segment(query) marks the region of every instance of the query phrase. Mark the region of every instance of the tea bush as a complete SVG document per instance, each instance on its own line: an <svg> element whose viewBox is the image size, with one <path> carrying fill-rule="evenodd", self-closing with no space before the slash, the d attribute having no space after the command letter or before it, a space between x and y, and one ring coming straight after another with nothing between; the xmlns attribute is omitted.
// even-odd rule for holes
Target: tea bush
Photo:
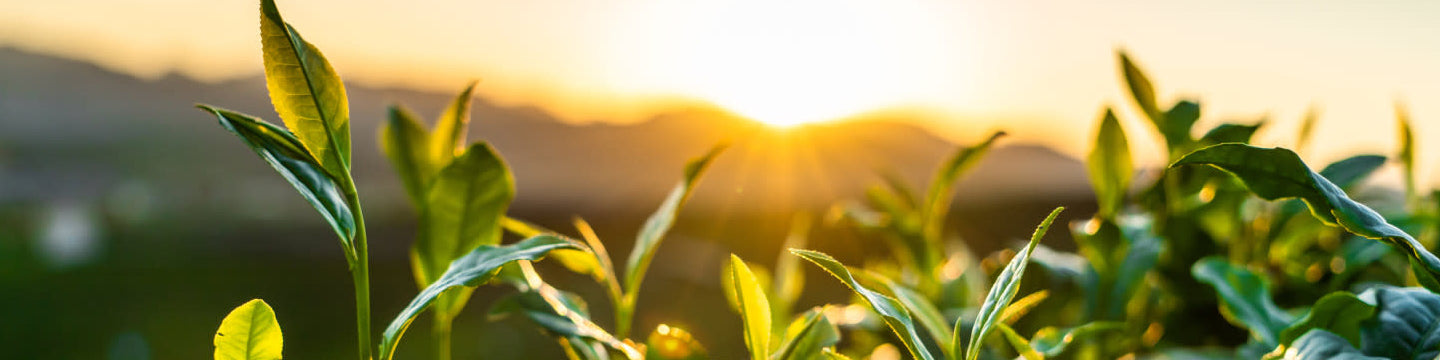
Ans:
<svg viewBox="0 0 1440 360"><path fill-rule="evenodd" d="M1267 123L1218 125L1194 137L1202 106L1186 99L1163 107L1150 80L1125 53L1119 55L1120 69L1134 105L1162 139L1169 166L1153 176L1137 177L1127 136L1113 110L1104 110L1087 163L1099 210L1089 218L1067 224L1079 253L1060 253L1038 243L1063 209L1055 208L1020 249L982 257L946 237L945 221L956 182L1005 134L997 132L976 145L960 148L938 168L923 194L894 177L868 191L864 200L838 202L828 220L888 245L891 254L854 268L804 246L808 221L800 221L774 271L732 255L719 277L732 310L742 319L745 346L752 359L846 359L899 350L916 359L1078 358L1433 359L1440 349L1440 259L1430 252L1440 231L1436 194L1422 195L1414 182L1413 140L1404 111L1400 109L1401 146L1397 157L1404 172L1405 204L1379 206L1352 199L1349 192L1389 160L1382 155L1358 155L1314 170L1291 149L1248 146L1253 134ZM269 95L285 127L217 107L200 104L295 187L335 231L355 282L358 357L390 360L412 321L429 310L436 358L450 359L450 325L480 286L514 288L488 308L491 315L525 318L554 338L570 359L706 359L707 350L683 329L665 325L632 337L639 290L653 257L706 168L726 148L722 144L685 165L680 181L643 225L625 262L618 266L585 220L574 220L576 239L505 215L514 194L514 180L503 158L485 142L466 143L472 82L429 128L402 106L391 107L380 141L420 219L410 256L418 293L373 340L365 224L350 167L349 107L342 81L319 50L283 19L273 0L261 1L262 44ZM284 340L272 308L255 299L226 315L214 337L215 359L280 359ZM608 329L591 320L585 299L550 285L531 263L548 257L604 287L616 326ZM802 259L825 271L854 293L852 302L794 310L805 283ZM1303 149L1316 119L1306 118L1295 148ZM506 231L524 239L501 244ZM1022 287L1022 278L1041 282L1041 286Z"/></svg>

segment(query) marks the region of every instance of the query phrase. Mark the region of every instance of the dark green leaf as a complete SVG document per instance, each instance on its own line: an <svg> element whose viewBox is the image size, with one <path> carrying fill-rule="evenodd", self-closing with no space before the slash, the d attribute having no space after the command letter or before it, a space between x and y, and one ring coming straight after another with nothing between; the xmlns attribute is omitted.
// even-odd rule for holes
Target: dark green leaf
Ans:
<svg viewBox="0 0 1440 360"><path fill-rule="evenodd" d="M1252 137L1258 129L1265 124L1263 121L1253 125L1231 124L1222 124L1212 129L1202 136L1199 142L1203 146L1225 143L1249 143Z"/></svg>
<svg viewBox="0 0 1440 360"><path fill-rule="evenodd" d="M1213 256L1205 258L1194 264L1192 274L1198 280L1214 287L1221 301L1223 312L1234 323L1250 330L1253 336L1267 346L1273 348L1279 344L1280 332L1295 320L1293 316L1277 307L1269 295L1269 283L1262 277L1246 269L1231 264L1221 257Z"/></svg>
<svg viewBox="0 0 1440 360"><path fill-rule="evenodd" d="M304 146L334 178L348 178L351 152L348 104L345 87L335 71L317 48L304 40L296 30L283 20L273 0L262 0L260 27L267 87L275 109L288 128L293 131Z"/></svg>
<svg viewBox="0 0 1440 360"><path fill-rule="evenodd" d="M915 359L933 360L932 356L919 335L914 322L902 303L894 299L862 286L851 273L848 268L831 257L823 253L808 250L790 249L791 253L801 257L817 265L838 279L863 299L881 316L883 320L897 336Z"/></svg>
<svg viewBox="0 0 1440 360"><path fill-rule="evenodd" d="M785 333L785 340L771 355L771 360L804 360L819 359L824 349L838 344L840 340L840 334L838 328L825 316L822 308L815 308L799 317L789 325Z"/></svg>
<svg viewBox="0 0 1440 360"><path fill-rule="evenodd" d="M1193 141L1191 131L1195 122L1200 118L1201 112L1200 105L1194 102L1182 100L1177 102L1173 107L1164 114L1165 123L1162 131L1172 153L1190 146Z"/></svg>
<svg viewBox="0 0 1440 360"><path fill-rule="evenodd" d="M221 125L236 135L287 180L325 219L338 236L349 261L353 262L356 257L353 242L356 230L356 222L340 180L327 173L320 164L291 133L279 127L246 115L206 105L198 105L202 109L208 111L217 117Z"/></svg>
<svg viewBox="0 0 1440 360"><path fill-rule="evenodd" d="M1283 359L1288 360L1385 360L1388 358L1367 356L1359 350L1349 344L1346 339L1335 334L1319 329L1313 329L1302 336L1294 342L1293 346L1287 348L1283 355Z"/></svg>
<svg viewBox="0 0 1440 360"><path fill-rule="evenodd" d="M1318 173L1341 189L1349 189L1353 187L1373 173L1386 163L1386 157L1377 155L1358 155L1330 164L1323 169Z"/></svg>
<svg viewBox="0 0 1440 360"><path fill-rule="evenodd" d="M638 360L643 358L638 350L607 332L589 319L583 307L571 296L543 282L532 282L530 286L519 294L518 298L520 309L528 318L554 336L566 340L573 345L592 343L602 346L624 355L626 359ZM598 353L604 353L604 350L592 349Z"/></svg>
<svg viewBox="0 0 1440 360"><path fill-rule="evenodd" d="M500 246L482 245L451 263L447 271L434 282L419 293L386 328L381 344L377 359L390 359L401 336L414 318L430 306L444 291L457 287L475 287L490 280L503 265L519 260L538 260L550 251L558 249L579 249L583 246L573 241L549 235L542 235L529 238L513 244Z"/></svg>
<svg viewBox="0 0 1440 360"><path fill-rule="evenodd" d="M1280 345L1289 346L1299 337L1312 329L1323 329L1340 336L1355 346L1360 346L1360 323L1372 317L1375 311L1375 306L1364 302L1353 294L1346 292L1338 292L1329 294L1317 301L1308 314L1286 328L1280 333Z"/></svg>
<svg viewBox="0 0 1440 360"><path fill-rule="evenodd" d="M277 360L282 358L283 340L282 332L272 308L262 300L254 299L232 310L223 320L213 339L215 360Z"/></svg>
<svg viewBox="0 0 1440 360"><path fill-rule="evenodd" d="M1002 316L1004 310L1019 290L1021 279L1029 262L1030 255L1055 219L1064 208L1060 207L1054 210L1042 221L1033 234L1028 244L1017 253L1000 273L991 288L981 306L964 352L966 360L974 360L978 358L984 341L992 331ZM952 341L957 350L954 354L958 357L960 344L959 340L960 330L958 321Z"/></svg>
<svg viewBox="0 0 1440 360"><path fill-rule="evenodd" d="M1349 231L1358 235L1387 242L1403 250L1410 258L1412 267L1420 283L1430 290L1440 290L1440 259L1428 251L1411 236L1388 222L1376 212L1368 207L1347 197L1341 189L1320 175L1310 170L1294 152L1281 148L1268 149L1239 144L1220 144L1193 152L1175 163L1172 167L1194 164L1209 164L1238 176L1251 191L1263 198L1271 200L1295 197L1301 198L1308 204L1313 215L1327 224L1340 226Z"/></svg>
<svg viewBox="0 0 1440 360"><path fill-rule="evenodd" d="M417 209L423 207L426 199L425 192L435 172L434 164L430 162L426 151L429 135L413 114L402 106L396 105L389 107L388 120L381 130L381 148L399 176L412 203Z"/></svg>
<svg viewBox="0 0 1440 360"><path fill-rule="evenodd" d="M1110 109L1107 108L1098 128L1094 145L1087 159L1089 179L1098 199L1098 218L1113 218L1123 205L1134 169L1125 132Z"/></svg>
<svg viewBox="0 0 1440 360"><path fill-rule="evenodd" d="M1373 319L1361 323L1360 337L1362 346L1360 348L1364 354L1393 359L1433 359L1440 355L1440 296L1424 289L1413 288L1376 287L1359 294L1360 300L1376 306L1377 311Z"/></svg>

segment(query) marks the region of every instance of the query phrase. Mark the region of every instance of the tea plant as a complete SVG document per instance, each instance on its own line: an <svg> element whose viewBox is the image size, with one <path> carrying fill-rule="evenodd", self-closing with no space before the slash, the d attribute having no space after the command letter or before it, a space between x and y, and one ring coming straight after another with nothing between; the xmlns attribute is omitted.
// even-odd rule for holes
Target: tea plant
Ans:
<svg viewBox="0 0 1440 360"><path fill-rule="evenodd" d="M1052 211L1018 250L979 258L946 231L955 185L1005 133L998 131L976 145L958 148L938 169L922 195L892 174L867 192L865 202L840 202L830 218L888 246L892 253L851 268L825 253L805 249L812 219L797 214L774 271L731 254L720 276L722 290L742 325L745 350L753 360L845 359L899 349L913 359L1080 358L1433 359L1440 349L1440 258L1428 250L1440 235L1440 194L1422 194L1415 181L1415 142L1404 107L1397 106L1404 205L1367 204L1350 196L1388 157L1359 154L1314 171L1300 156L1317 121L1313 112L1305 117L1293 150L1250 146L1251 137L1267 122L1222 124L1194 137L1202 106L1187 99L1162 108L1152 81L1126 53L1119 54L1120 72L1135 106L1162 141L1168 166L1148 176L1138 176L1126 132L1113 108L1102 111L1093 146L1085 160L1098 207L1095 215L1067 224L1079 254L1059 253L1039 243L1063 209ZM486 310L490 318L512 316L527 319L553 338L570 359L707 359L705 346L683 329L661 324L639 342L631 338L641 285L658 249L706 169L726 147L721 144L685 165L679 182L639 230L623 267L614 264L602 241L582 218L573 221L578 240L506 215L515 190L513 174L499 153L484 142L466 143L474 83L467 84L430 128L400 104L391 106L379 142L417 212L419 227L409 254L418 292L372 342L367 242L364 219L350 166L349 104L340 78L317 48L283 20L273 0L261 0L261 32L267 87L284 127L219 107L200 105L286 179L335 231L355 284L358 358L391 360L413 320L430 310L433 357L449 360L452 324L478 286L490 284L514 288ZM280 359L284 342L273 308L258 298L238 307L223 319L214 337L215 359ZM548 284L532 264L548 256L571 271L588 276L604 289L615 325L609 330L592 320L586 299ZM802 260L823 269L854 295L851 304L826 304L794 312L805 283ZM522 238L505 245L505 232Z"/></svg>

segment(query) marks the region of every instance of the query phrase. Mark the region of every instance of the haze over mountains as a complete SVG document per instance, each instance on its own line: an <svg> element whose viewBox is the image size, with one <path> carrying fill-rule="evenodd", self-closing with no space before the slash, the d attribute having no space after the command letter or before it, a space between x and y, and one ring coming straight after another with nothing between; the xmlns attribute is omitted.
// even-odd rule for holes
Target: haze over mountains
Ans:
<svg viewBox="0 0 1440 360"><path fill-rule="evenodd" d="M775 130L710 108L679 108L631 125L563 123L538 108L501 107L478 97L474 103L469 141L490 141L513 169L519 194L513 211L567 218L572 215L638 217L650 212L678 179L684 162L722 141L731 144L700 184L690 208L697 213L784 214L797 209L821 210L839 200L862 198L864 189L880 181L876 171L890 171L921 189L932 171L956 146L922 130L880 117ZM113 197L118 187L139 185L151 208L186 214L196 207L219 207L266 218L308 210L278 177L209 116L192 106L199 102L230 108L278 123L261 76L208 84L172 74L149 82L86 63L0 47L0 181L0 202L48 202L55 198L89 201ZM957 211L1008 204L1084 202L1090 194L1081 163L1043 147L1002 143L958 187ZM352 120L354 167L369 216L400 216L411 211L376 142L387 104L401 103L431 120L453 95L372 87L347 82Z"/></svg>

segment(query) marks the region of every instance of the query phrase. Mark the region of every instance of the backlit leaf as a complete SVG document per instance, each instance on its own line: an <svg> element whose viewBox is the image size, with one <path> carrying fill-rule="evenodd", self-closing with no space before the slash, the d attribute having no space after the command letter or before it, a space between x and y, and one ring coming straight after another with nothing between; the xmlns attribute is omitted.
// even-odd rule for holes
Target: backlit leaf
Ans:
<svg viewBox="0 0 1440 360"><path fill-rule="evenodd" d="M550 251L558 249L575 249L584 248L581 244L565 239L549 235L542 235L529 238L510 245L482 245L451 263L448 269L434 282L419 293L386 328L376 359L390 359L400 338L413 320L433 303L447 290L458 287L475 287L490 280L503 265L519 260L538 260Z"/></svg>
<svg viewBox="0 0 1440 360"><path fill-rule="evenodd" d="M965 360L974 360L978 358L984 341L1000 321L1003 311L1018 292L1025 269L1029 262L1030 255L1055 219L1064 208L1060 207L1052 211L1038 226L1027 245L1019 251L999 274L981 306L966 346ZM959 343L960 330L958 321L957 326L953 334L954 344L958 349Z"/></svg>
<svg viewBox="0 0 1440 360"><path fill-rule="evenodd" d="M824 349L831 347L839 343L840 339L839 329L825 316L822 308L816 308L798 317L789 325L785 333L785 340L771 355L770 360L804 360L819 359Z"/></svg>
<svg viewBox="0 0 1440 360"><path fill-rule="evenodd" d="M477 83L472 81L462 90L446 109L437 121L434 130L430 135L428 146L429 159L432 164L446 164L453 160L465 147L467 131L470 120L470 108L473 90Z"/></svg>
<svg viewBox="0 0 1440 360"><path fill-rule="evenodd" d="M910 315L899 301L862 286L851 273L848 268L831 257L823 253L808 250L790 249L791 253L801 257L820 267L838 279L863 299L883 320L904 344L914 359L934 360L932 356L920 337L915 324Z"/></svg>
<svg viewBox="0 0 1440 360"><path fill-rule="evenodd" d="M451 266L451 262L467 254L478 246L498 244L501 236L501 223L507 208L514 195L513 179L504 163L487 144L477 143L439 172L436 179L426 192L426 204L422 209L418 237L411 252L417 283L423 287L432 284ZM464 304L470 295L464 289L444 294L436 304L437 314L455 314Z"/></svg>
<svg viewBox="0 0 1440 360"><path fill-rule="evenodd" d="M1125 132L1111 110L1107 109L1099 125L1094 145L1087 159L1087 165L1090 182L1096 194L1098 205L1098 218L1113 218L1119 211L1123 204L1134 169Z"/></svg>
<svg viewBox="0 0 1440 360"><path fill-rule="evenodd" d="M732 254L730 258L730 275L734 293L744 327L746 344L753 360L763 360L769 357L769 342L771 327L771 317L769 303L764 291L747 265L737 256Z"/></svg>
<svg viewBox="0 0 1440 360"><path fill-rule="evenodd" d="M338 177L349 177L351 147L348 102L344 85L330 64L315 46L305 41L295 29L283 20L273 0L262 0L260 26L266 81L272 103L286 125L331 175Z"/></svg>
<svg viewBox="0 0 1440 360"><path fill-rule="evenodd" d="M409 198L417 208L423 207L425 200L425 193L435 172L434 164L430 162L426 152L428 133L418 121L413 113L399 105L392 105L388 111L388 120L381 128L381 148L399 176Z"/></svg>
<svg viewBox="0 0 1440 360"><path fill-rule="evenodd" d="M224 319L214 336L214 360L273 360L282 358L283 340L282 332L272 308L262 300L254 299L232 310Z"/></svg>

